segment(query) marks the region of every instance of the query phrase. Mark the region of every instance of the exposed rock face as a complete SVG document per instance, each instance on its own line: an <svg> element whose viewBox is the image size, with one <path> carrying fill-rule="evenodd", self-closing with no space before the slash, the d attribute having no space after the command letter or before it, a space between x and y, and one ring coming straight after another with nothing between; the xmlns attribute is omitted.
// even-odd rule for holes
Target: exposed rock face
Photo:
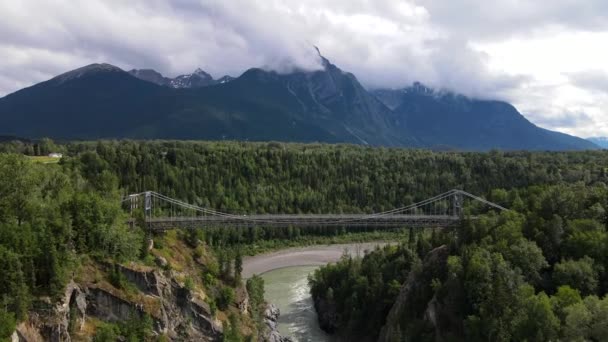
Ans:
<svg viewBox="0 0 608 342"><path fill-rule="evenodd" d="M282 336L278 330L278 324L277 322L280 315L280 310L273 304L269 304L266 308L264 312L264 321L269 331L267 335L264 339L264 341L269 342L292 342L291 338Z"/></svg>
<svg viewBox="0 0 608 342"><path fill-rule="evenodd" d="M409 321L421 319L428 323L428 330L435 333L435 341L443 341L441 334L441 327L443 319L441 312L441 304L438 299L431 286L432 280L437 279L441 281L445 280L447 273L447 259L449 255L449 251L448 247L444 245L433 250L426 256L422 264L422 268L411 272L403 285L397 298L387 317L385 326L381 330L378 340L380 342L397 342L403 337L403 327Z"/></svg>
<svg viewBox="0 0 608 342"><path fill-rule="evenodd" d="M87 302L85 290L75 283L71 281L66 287L63 297L56 305L51 304L49 299L41 301L38 305L42 305L47 308L39 313L34 312L30 314L28 321L20 324L13 335L11 340L18 341L26 341L30 342L39 341L72 341L69 333L70 327L70 323L74 324L74 329L80 329L83 325L85 321L87 310Z"/></svg>
<svg viewBox="0 0 608 342"><path fill-rule="evenodd" d="M164 76L158 72L152 69L134 69L129 71L130 74L138 78L155 84L164 86L169 85L171 79Z"/></svg>
<svg viewBox="0 0 608 342"><path fill-rule="evenodd" d="M237 306L242 314L247 314L249 311L249 296L245 287L243 286L242 286L237 289L236 294L236 302Z"/></svg>
<svg viewBox="0 0 608 342"><path fill-rule="evenodd" d="M163 327L168 331L170 336L183 335L185 332L190 339L218 340L222 337L223 328L212 319L210 307L204 302L198 299L194 299L190 291L172 279L169 286L165 287L162 292L164 300L162 302Z"/></svg>
<svg viewBox="0 0 608 342"><path fill-rule="evenodd" d="M168 262L164 257L158 256L155 259L156 264L160 267L165 268L168 266Z"/></svg>
<svg viewBox="0 0 608 342"><path fill-rule="evenodd" d="M97 288L89 288L89 294L88 298L91 303L89 312L93 315L103 320L116 322L128 320L134 314L143 315L143 308L136 304L118 297L103 289Z"/></svg>
<svg viewBox="0 0 608 342"><path fill-rule="evenodd" d="M128 281L136 285L141 292L155 296L161 296L161 288L166 285L166 281L164 276L157 272L153 270L147 271L136 271L126 267L122 266L117 266L120 268L120 272L125 276Z"/></svg>
<svg viewBox="0 0 608 342"><path fill-rule="evenodd" d="M197 88L226 83L235 79L233 77L226 75L215 81L211 75L199 68L197 68L193 73L181 75L174 78L169 78L164 76L160 73L152 69L135 69L128 71L131 75L145 81L153 83L161 86L165 86L177 89L188 88Z"/></svg>
<svg viewBox="0 0 608 342"><path fill-rule="evenodd" d="M118 270L148 298L153 302L158 301L161 306L154 313L145 308L143 303L133 302L99 286L85 286L72 282L67 285L63 300L53 307L49 302L49 308L43 316L37 313L31 313L29 321L21 324L14 335L13 340L33 342L39 341L71 342L70 329L82 329L87 315L106 321L119 322L132 318L134 314L141 316L147 314L153 319L155 332L165 334L172 340L187 341L212 341L221 340L223 331L221 324L213 319L209 305L202 300L193 296L191 292L174 279L154 270L140 271L119 265Z"/></svg>

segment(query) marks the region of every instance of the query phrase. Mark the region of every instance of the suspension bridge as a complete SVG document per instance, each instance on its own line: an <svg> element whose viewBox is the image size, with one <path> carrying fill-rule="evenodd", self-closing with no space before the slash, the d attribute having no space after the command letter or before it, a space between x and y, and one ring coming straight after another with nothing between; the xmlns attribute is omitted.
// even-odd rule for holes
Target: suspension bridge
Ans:
<svg viewBox="0 0 608 342"><path fill-rule="evenodd" d="M127 196L123 200L125 206L131 213L131 223L135 222L133 214L138 210L143 210L146 225L152 230L164 230L178 228L239 227L265 226L270 227L329 227L333 226L350 227L415 227L436 228L447 227L462 221L465 200L476 202L478 206L501 210L509 210L501 206L461 190L455 189L410 205L377 213L362 214L239 214L222 212L187 203L161 194L153 191L148 191Z"/></svg>

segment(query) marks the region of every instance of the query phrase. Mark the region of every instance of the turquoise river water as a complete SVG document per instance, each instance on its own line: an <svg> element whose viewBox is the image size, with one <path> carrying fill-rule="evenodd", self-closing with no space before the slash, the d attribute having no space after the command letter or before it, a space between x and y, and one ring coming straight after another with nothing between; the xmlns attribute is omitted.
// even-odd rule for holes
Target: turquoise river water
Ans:
<svg viewBox="0 0 608 342"><path fill-rule="evenodd" d="M291 337L294 341L303 342L321 342L332 341L329 335L320 329L310 293L307 278L308 274L312 273L318 266L295 266L277 269L264 273L261 275L265 282L265 297L267 301L276 305L280 310L279 324L278 327L282 335Z"/></svg>

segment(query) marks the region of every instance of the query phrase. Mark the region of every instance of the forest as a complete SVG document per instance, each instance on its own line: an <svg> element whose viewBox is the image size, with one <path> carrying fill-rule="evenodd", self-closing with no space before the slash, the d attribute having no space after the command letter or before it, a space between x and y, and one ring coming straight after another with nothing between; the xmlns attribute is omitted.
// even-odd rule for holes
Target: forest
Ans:
<svg viewBox="0 0 608 342"><path fill-rule="evenodd" d="M385 341L433 341L438 334L434 327L438 326L442 337L449 340L484 341L543 341L560 340L602 341L608 334L608 242L606 206L608 202L608 190L603 183L588 186L579 183L548 186L537 185L515 190L493 190L490 196L513 210L499 214L493 213L467 220L462 226L427 236L419 236L398 246L373 251L361 259L344 258L339 263L321 268L310 277L311 291L316 301L334 310L335 319L325 323L327 329L348 336L368 336L375 340L384 324L397 324ZM421 285L417 298L393 323L385 320L405 281L416 282L428 274L434 274L430 282ZM433 248L448 246L449 255L441 271L424 269L421 262ZM432 300L438 316L436 325L431 325L424 315Z"/></svg>
<svg viewBox="0 0 608 342"><path fill-rule="evenodd" d="M61 293L81 255L118 261L141 259L148 231L128 228L120 197L149 189L194 204L235 213L355 213L381 211L406 205L454 188L462 189L512 209L502 214L491 213L466 222L457 229L424 234L401 230L402 244L373 252L362 259L348 259L319 270L311 279L313 296L333 304L337 315L330 328L337 333L377 337L403 284L416 274L426 272L421 266L434 247L449 246L446 270L427 284L429 294L442 304L444 337L471 340L548 340L578 338L598 340L607 335L608 247L606 209L608 205L608 153L600 151L578 152L440 152L345 145L218 142L155 141L108 141L56 143L47 139L36 142L9 142L0 144L0 263L4 273L0 281L0 336L7 336L35 305L37 298ZM273 241L272 249L303 236L313 242L321 236L340 237L344 232L337 228L306 231L262 228L255 230L212 230L185 237L215 246L230 245L235 253L217 256L219 260L232 260L251 244ZM402 314L409 318L397 330L395 340L434 340L434 332L423 318L427 302L421 302ZM56 164L39 163L33 156L43 156L51 152L63 152L63 158ZM229 273L223 261L219 272Z"/></svg>

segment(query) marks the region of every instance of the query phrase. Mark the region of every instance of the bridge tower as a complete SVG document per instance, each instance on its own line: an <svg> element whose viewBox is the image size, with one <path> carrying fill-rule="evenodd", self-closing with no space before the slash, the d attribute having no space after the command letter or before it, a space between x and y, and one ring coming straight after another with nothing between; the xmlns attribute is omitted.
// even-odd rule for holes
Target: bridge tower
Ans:
<svg viewBox="0 0 608 342"><path fill-rule="evenodd" d="M144 218L147 223L148 221L149 228L151 232L152 229L151 223L152 215L152 198L151 193L152 192L149 191L145 192L144 209Z"/></svg>
<svg viewBox="0 0 608 342"><path fill-rule="evenodd" d="M452 214L454 217L461 218L463 217L463 211L464 199L463 194L459 191L457 191L453 194L452 199L452 204L453 210Z"/></svg>
<svg viewBox="0 0 608 342"><path fill-rule="evenodd" d="M129 204L130 215L131 221L130 220L131 228L134 228L135 222L133 219L133 214L134 210L137 210L139 206L139 196L135 194L132 194L128 196Z"/></svg>

